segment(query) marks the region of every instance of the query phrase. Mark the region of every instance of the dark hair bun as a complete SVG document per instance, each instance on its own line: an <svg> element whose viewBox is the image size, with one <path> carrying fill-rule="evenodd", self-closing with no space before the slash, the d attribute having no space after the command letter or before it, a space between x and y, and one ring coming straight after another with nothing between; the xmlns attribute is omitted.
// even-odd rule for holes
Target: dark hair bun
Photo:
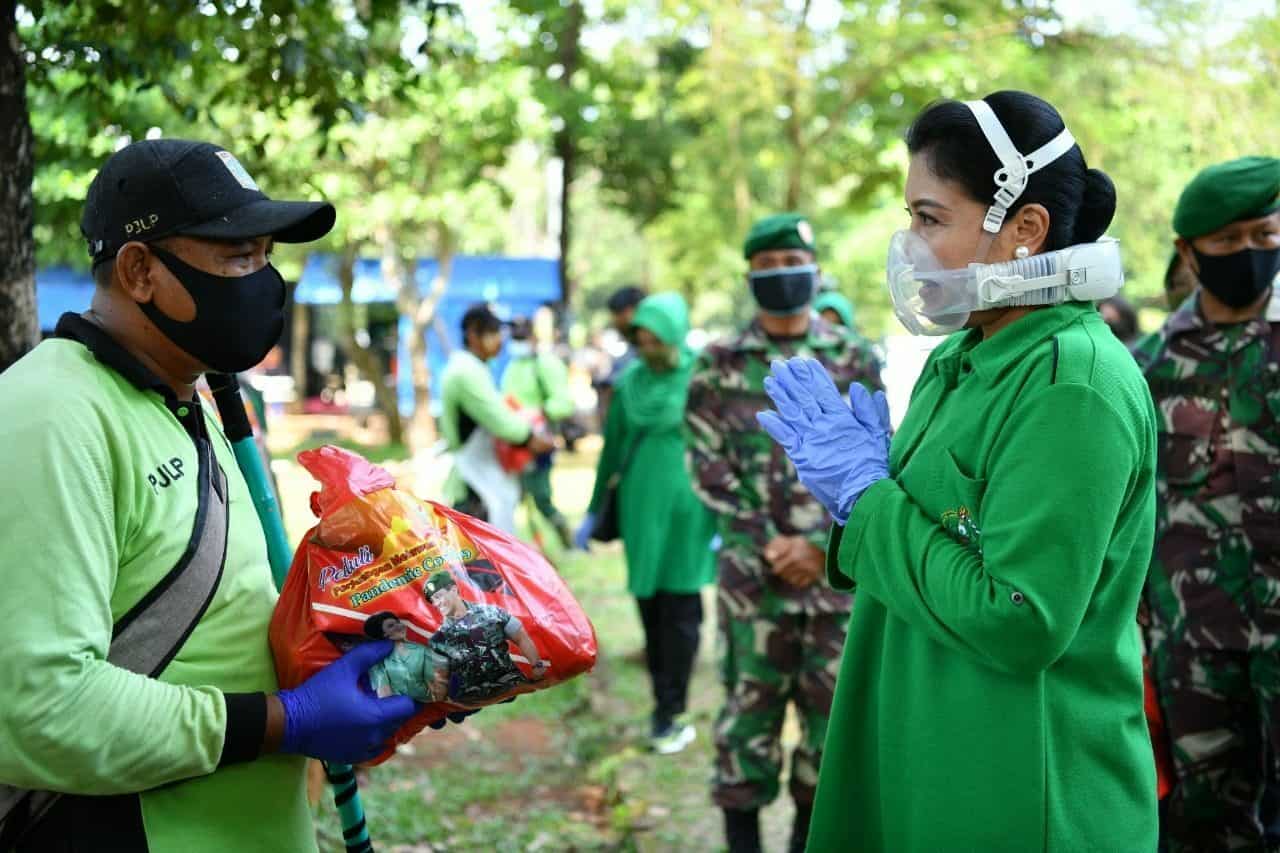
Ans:
<svg viewBox="0 0 1280 853"><path fill-rule="evenodd" d="M1103 235L1113 220L1116 207L1116 193L1114 185L1110 178L1100 170L1091 168L1086 171L1084 191L1074 226L1073 243L1084 243L1093 242Z"/></svg>
<svg viewBox="0 0 1280 853"><path fill-rule="evenodd" d="M1115 213L1116 193L1113 184L1103 172L1088 168L1079 145L1074 146L1032 174L1024 191L1008 212L1013 215L1026 204L1040 204L1049 212L1050 222L1044 250L1051 251L1078 243L1095 241L1106 229ZM984 205L990 205L997 189L992 176L1002 165L970 109L960 101L939 101L926 108L912 124L905 137L910 154L927 153L927 167L938 177L958 183L971 198ZM1032 94L1011 90L992 93L983 99L998 118L1013 144L1024 156L1057 137L1066 124L1053 105Z"/></svg>

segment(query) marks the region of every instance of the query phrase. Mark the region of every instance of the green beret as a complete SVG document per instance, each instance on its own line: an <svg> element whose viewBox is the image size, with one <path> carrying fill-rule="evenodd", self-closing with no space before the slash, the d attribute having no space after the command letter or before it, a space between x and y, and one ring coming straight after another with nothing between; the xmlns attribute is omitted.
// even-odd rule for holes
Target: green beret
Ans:
<svg viewBox="0 0 1280 853"><path fill-rule="evenodd" d="M760 251L781 249L801 249L816 253L813 229L806 219L798 213L784 213L766 217L758 221L752 226L744 244L744 258L749 260L751 256Z"/></svg>
<svg viewBox="0 0 1280 853"><path fill-rule="evenodd" d="M441 589L451 587L456 588L456 582L451 574L448 570L441 570L432 575L423 587L424 596L429 599L436 592Z"/></svg>
<svg viewBox="0 0 1280 853"><path fill-rule="evenodd" d="M1176 205L1173 220L1174 231L1183 239L1192 239L1215 231L1233 222L1264 216L1274 211L1280 190L1280 158L1251 156L1209 166L1196 175L1184 189Z"/></svg>

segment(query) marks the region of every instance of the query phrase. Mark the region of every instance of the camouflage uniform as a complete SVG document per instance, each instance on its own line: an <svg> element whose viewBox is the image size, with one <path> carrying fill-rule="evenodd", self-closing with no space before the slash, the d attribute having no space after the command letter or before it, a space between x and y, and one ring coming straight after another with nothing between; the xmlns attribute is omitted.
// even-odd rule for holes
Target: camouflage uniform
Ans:
<svg viewBox="0 0 1280 853"><path fill-rule="evenodd" d="M852 597L832 589L823 578L806 589L795 588L772 574L761 552L778 535L801 535L824 550L831 518L801 484L783 450L757 425L755 414L771 406L762 386L772 360L806 355L819 360L843 390L856 380L880 389L879 364L861 339L815 318L806 339L771 340L756 321L734 338L711 345L700 358L691 378L686 416L688 459L696 495L716 513L723 545L719 555L718 616L724 655L722 672L727 698L715 730L716 759L712 799L723 809L752 809L777 797L782 759L779 738L788 700L797 704L803 739L793 756L790 789L796 803L811 804Z"/></svg>
<svg viewBox="0 0 1280 853"><path fill-rule="evenodd" d="M1274 299L1265 317L1238 324L1214 326L1202 319L1198 297L1186 301L1160 331L1140 341L1134 352L1148 380L1158 412L1159 437L1157 538L1145 596L1151 619L1149 640L1178 779L1169 803L1166 831L1172 851L1262 849L1258 804L1268 772L1264 765L1264 745L1280 746L1280 442L1280 302Z"/></svg>
<svg viewBox="0 0 1280 853"><path fill-rule="evenodd" d="M527 680L511 659L508 641L508 626L513 618L507 611L494 605L467 603L467 614L457 619L449 618L431 638L431 648L449 661L449 699L459 702L468 703L489 700L512 689Z"/></svg>

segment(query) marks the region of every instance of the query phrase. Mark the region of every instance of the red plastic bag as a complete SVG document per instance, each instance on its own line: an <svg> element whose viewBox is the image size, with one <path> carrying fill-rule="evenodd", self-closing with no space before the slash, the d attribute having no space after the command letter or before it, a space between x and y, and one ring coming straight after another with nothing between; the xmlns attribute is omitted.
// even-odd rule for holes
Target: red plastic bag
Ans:
<svg viewBox="0 0 1280 853"><path fill-rule="evenodd" d="M521 474L534 462L534 453L523 446L517 445L495 438L494 443L495 456L500 466L510 474ZM523 408L513 396L506 396L507 406L522 415L535 428L544 427L547 421L540 411Z"/></svg>
<svg viewBox="0 0 1280 853"><path fill-rule="evenodd" d="M482 706L556 684L593 668L598 648L593 626L553 567L537 551L480 520L400 491L387 471L346 450L327 446L298 454L300 463L321 482L321 490L312 495L311 506L320 519L299 545L271 621L269 635L281 687L295 687L354 644L384 637L397 640L392 656L369 672L371 685L382 693L402 693L427 704L396 733L394 743L403 743L448 712ZM373 763L390 757L391 747Z"/></svg>
<svg viewBox="0 0 1280 853"><path fill-rule="evenodd" d="M1152 670L1152 664L1149 656L1143 655L1144 683L1144 708L1154 752L1157 778L1157 798L1163 800L1171 791L1176 778L1171 751L1171 746L1159 703Z"/></svg>

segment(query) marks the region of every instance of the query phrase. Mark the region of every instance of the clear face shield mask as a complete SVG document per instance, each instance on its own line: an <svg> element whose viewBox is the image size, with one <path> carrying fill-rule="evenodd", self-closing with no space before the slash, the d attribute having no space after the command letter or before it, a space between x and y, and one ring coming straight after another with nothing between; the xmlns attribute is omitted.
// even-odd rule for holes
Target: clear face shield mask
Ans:
<svg viewBox="0 0 1280 853"><path fill-rule="evenodd" d="M1025 190L1030 176L1070 150L1075 141L1067 129L1028 156L1019 153L990 107L983 101L966 102L1002 164L993 177L998 190L983 222L984 236L978 248L976 261L961 268L947 269L939 262L924 239L910 231L898 231L890 241L887 263L887 282L894 309L902 324L914 335L946 335L964 328L972 311L1001 307L1055 304L1066 301L1092 301L1115 295L1124 281L1118 242L1111 240L1073 246L1053 252L991 264L983 263L1008 211Z"/></svg>

